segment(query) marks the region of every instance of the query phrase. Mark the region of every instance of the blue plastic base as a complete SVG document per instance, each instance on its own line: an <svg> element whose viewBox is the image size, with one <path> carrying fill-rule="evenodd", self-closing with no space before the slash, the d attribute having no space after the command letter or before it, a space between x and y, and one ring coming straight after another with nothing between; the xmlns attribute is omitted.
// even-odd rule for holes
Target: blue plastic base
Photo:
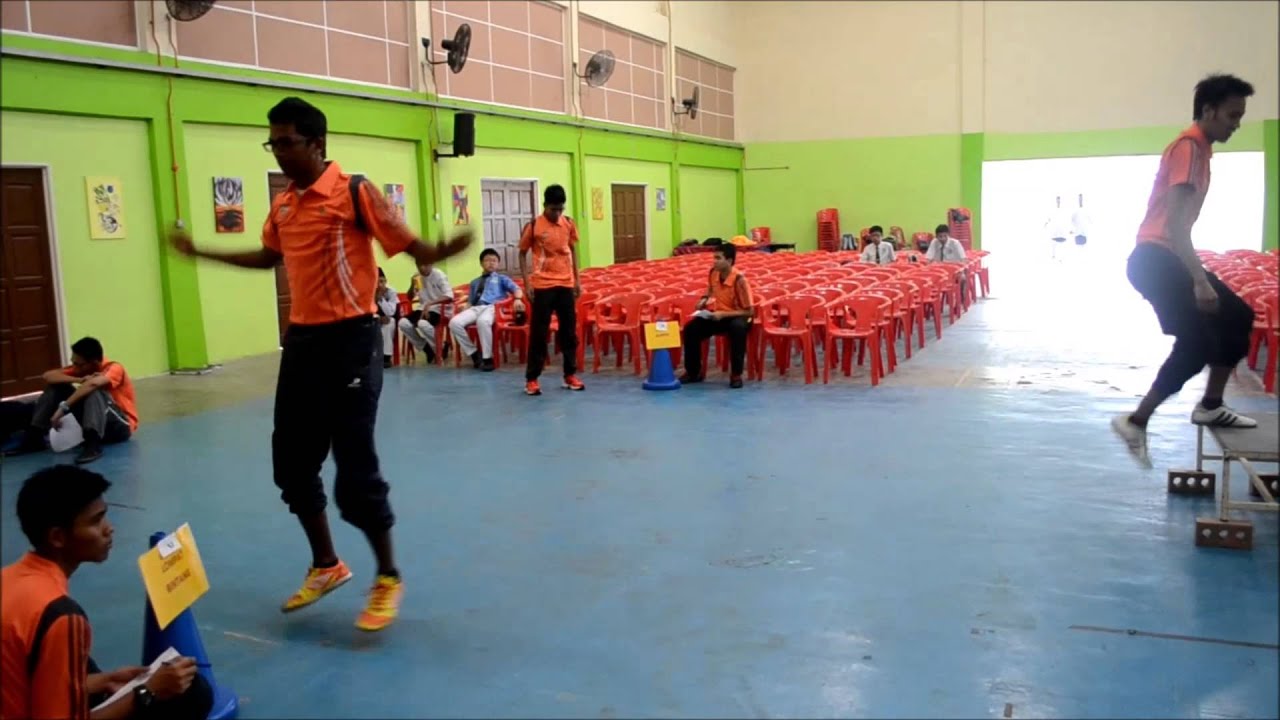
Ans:
<svg viewBox="0 0 1280 720"><path fill-rule="evenodd" d="M669 350L663 349L655 351L651 365L649 379L643 383L644 390L662 391L679 389L682 385L675 377Z"/></svg>
<svg viewBox="0 0 1280 720"><path fill-rule="evenodd" d="M238 698L236 694L225 686L213 685L213 692L214 696L212 707L208 716L208 720L232 720L238 716Z"/></svg>

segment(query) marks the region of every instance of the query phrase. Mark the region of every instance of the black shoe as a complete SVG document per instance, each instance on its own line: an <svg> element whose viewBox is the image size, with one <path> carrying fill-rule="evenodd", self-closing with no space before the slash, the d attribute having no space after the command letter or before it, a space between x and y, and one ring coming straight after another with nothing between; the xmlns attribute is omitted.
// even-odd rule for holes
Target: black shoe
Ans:
<svg viewBox="0 0 1280 720"><path fill-rule="evenodd" d="M741 376L733 376L730 381L730 388L735 389L739 389L743 387L743 380Z"/></svg>
<svg viewBox="0 0 1280 720"><path fill-rule="evenodd" d="M483 372L493 372L495 369L495 364L493 358L486 358L488 359L483 359L482 363L481 368Z"/></svg>
<svg viewBox="0 0 1280 720"><path fill-rule="evenodd" d="M9 457L13 457L40 452L46 449L46 445L43 437L37 433L26 433L15 447L8 449L4 452L4 456Z"/></svg>
<svg viewBox="0 0 1280 720"><path fill-rule="evenodd" d="M392 356L388 355L384 355L384 369L393 367Z"/></svg>
<svg viewBox="0 0 1280 720"><path fill-rule="evenodd" d="M96 443L85 443L82 447L81 451L76 459L76 463L82 465L91 463L101 458L103 454L101 447Z"/></svg>
<svg viewBox="0 0 1280 720"><path fill-rule="evenodd" d="M428 347L424 349L424 354L428 365L435 363L435 358L436 356L434 351Z"/></svg>
<svg viewBox="0 0 1280 720"><path fill-rule="evenodd" d="M480 369L482 364L482 358L479 350L472 352L470 356L474 368Z"/></svg>
<svg viewBox="0 0 1280 720"><path fill-rule="evenodd" d="M704 378L701 376L692 376L686 372L678 376L678 382L682 385L693 384L702 382Z"/></svg>

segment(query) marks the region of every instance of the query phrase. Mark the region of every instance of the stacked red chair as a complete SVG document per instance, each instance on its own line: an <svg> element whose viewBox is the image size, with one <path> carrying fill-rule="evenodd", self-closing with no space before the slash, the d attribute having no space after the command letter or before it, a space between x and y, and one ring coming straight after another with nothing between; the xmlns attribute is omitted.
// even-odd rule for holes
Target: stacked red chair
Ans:
<svg viewBox="0 0 1280 720"><path fill-rule="evenodd" d="M818 211L817 218L817 247L819 251L834 252L840 250L840 236L838 214L838 210L833 208Z"/></svg>

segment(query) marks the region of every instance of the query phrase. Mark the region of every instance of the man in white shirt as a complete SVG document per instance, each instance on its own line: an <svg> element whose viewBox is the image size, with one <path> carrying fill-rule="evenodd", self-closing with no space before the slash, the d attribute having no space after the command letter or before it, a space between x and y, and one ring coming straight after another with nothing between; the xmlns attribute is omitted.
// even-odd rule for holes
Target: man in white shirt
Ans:
<svg viewBox="0 0 1280 720"><path fill-rule="evenodd" d="M453 302L453 292L446 275L442 270L431 265L420 265L420 287L419 291L420 311L409 317L401 319L398 324L400 330L417 350L424 353L428 363L434 362L436 354L436 327L441 321L441 314L444 304Z"/></svg>
<svg viewBox="0 0 1280 720"><path fill-rule="evenodd" d="M894 261L896 254L892 244L883 240L883 230L881 226L875 225L870 228L867 241L863 248L860 260L864 262L879 264L889 264Z"/></svg>
<svg viewBox="0 0 1280 720"><path fill-rule="evenodd" d="M941 224L936 227L935 237L930 243L926 252L926 260L930 262L965 262L965 249L959 241L950 237L948 225Z"/></svg>

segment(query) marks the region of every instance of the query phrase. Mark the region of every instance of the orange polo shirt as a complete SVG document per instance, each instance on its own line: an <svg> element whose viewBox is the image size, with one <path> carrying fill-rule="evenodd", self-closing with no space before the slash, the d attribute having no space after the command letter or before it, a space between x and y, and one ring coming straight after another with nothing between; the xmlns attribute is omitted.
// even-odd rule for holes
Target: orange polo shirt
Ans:
<svg viewBox="0 0 1280 720"><path fill-rule="evenodd" d="M543 289L575 286L572 250L579 240L575 222L562 214L555 223L548 220L545 214L541 214L522 231L519 248L522 254L532 249L533 265L530 283L534 289Z"/></svg>
<svg viewBox="0 0 1280 720"><path fill-rule="evenodd" d="M1169 244L1171 237L1169 225L1169 200L1171 189L1182 184L1193 187L1189 211L1189 225L1193 225L1201 210L1210 185L1210 162L1213 147L1198 125L1193 124L1166 147L1163 153L1150 198L1146 215L1139 229L1137 241Z"/></svg>
<svg viewBox="0 0 1280 720"><path fill-rule="evenodd" d="M84 612L68 595L67 577L55 563L30 552L0 572L0 665L4 680L0 687L0 720L17 720L31 718L53 718L80 720L89 718L87 683L92 632Z"/></svg>
<svg viewBox="0 0 1280 720"><path fill-rule="evenodd" d="M709 274L709 289L713 308L717 311L729 312L746 310L752 307L752 296L747 280L736 267L732 267L727 275L722 280L719 273L714 267Z"/></svg>
<svg viewBox="0 0 1280 720"><path fill-rule="evenodd" d="M113 401L125 416L130 426L131 432L136 432L139 424L134 387L125 369L120 363L108 360L104 358L99 373L106 377L109 382L107 389ZM73 365L62 369L64 373L73 377L82 377Z"/></svg>
<svg viewBox="0 0 1280 720"><path fill-rule="evenodd" d="M405 250L418 238L400 218L398 213L370 183L362 183L358 194L367 233L355 227L355 212L349 187L350 175L343 174L337 162L329 162L325 171L311 186L299 192L292 181L273 201L263 228L262 244L283 256L291 297L290 323L302 325L321 325L376 313L377 264L370 238L376 237L389 258Z"/></svg>

